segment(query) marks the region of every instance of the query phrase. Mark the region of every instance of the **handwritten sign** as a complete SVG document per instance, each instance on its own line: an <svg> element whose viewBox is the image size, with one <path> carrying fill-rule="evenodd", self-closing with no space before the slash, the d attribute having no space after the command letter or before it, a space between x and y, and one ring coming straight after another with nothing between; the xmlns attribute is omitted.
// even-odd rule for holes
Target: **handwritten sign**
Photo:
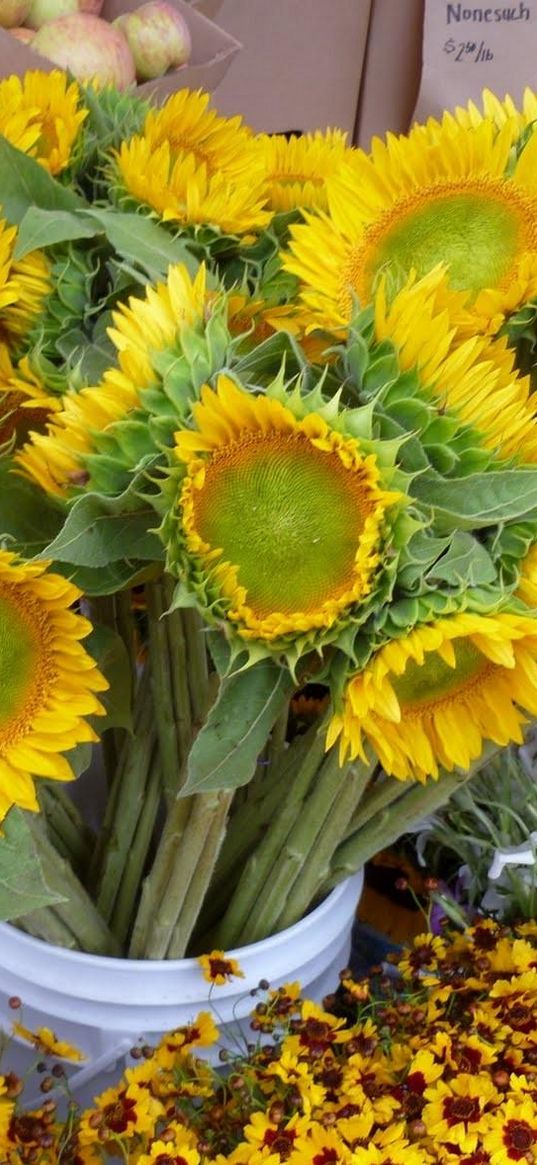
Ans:
<svg viewBox="0 0 537 1165"><path fill-rule="evenodd" d="M446 0L426 0L425 13L422 78L415 116L420 121L429 115L438 116L444 109L467 103L470 98L479 101L483 88L489 88L502 98L507 92L518 102L526 86L537 89L537 0L528 0L510 5L496 4L451 3Z"/></svg>

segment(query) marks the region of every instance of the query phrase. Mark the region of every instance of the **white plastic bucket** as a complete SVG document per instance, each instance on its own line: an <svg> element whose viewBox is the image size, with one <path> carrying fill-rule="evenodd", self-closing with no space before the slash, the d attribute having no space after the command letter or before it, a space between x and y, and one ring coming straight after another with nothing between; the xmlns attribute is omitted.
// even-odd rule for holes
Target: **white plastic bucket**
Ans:
<svg viewBox="0 0 537 1165"><path fill-rule="evenodd" d="M83 1066L70 1071L70 1086L77 1100L86 1105L115 1079L109 1075L128 1057L129 1050L141 1037L151 1044L167 1031L192 1021L200 1010L211 1010L218 1025L229 1025L227 1044L233 1046L233 1028L239 1026L248 1039L252 1037L247 1018L255 1002L249 993L264 978L274 987L298 979L306 996L317 1001L337 987L339 970L348 964L352 926L363 883L362 870L335 888L321 904L298 923L269 938L226 954L237 959L245 976L211 990L196 959L168 960L130 960L95 956L52 946L29 936L7 924L0 924L0 1026L9 1032L15 1015L7 1005L11 995L22 999L24 1025L33 1030L42 1025L52 1028L59 1038L74 1044L87 1056ZM10 1042L4 1066L22 1074L35 1059L35 1051L17 1039Z"/></svg>

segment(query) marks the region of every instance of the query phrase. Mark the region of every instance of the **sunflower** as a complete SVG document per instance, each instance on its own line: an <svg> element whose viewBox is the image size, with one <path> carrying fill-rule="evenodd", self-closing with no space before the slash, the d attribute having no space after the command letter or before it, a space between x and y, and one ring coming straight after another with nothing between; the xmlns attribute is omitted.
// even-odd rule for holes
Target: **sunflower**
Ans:
<svg viewBox="0 0 537 1165"><path fill-rule="evenodd" d="M226 233L240 235L262 228L270 219L265 207L266 194L262 159L255 147L252 134L238 117L227 119L207 109L210 95L184 90L173 95L160 110L149 114L140 133L123 142L115 158L116 174L123 192L159 213L164 221L174 221L186 225L208 224Z"/></svg>
<svg viewBox="0 0 537 1165"><path fill-rule="evenodd" d="M331 176L336 174L349 151L346 146L346 134L339 130L328 130L324 133L319 131L301 136L292 135L288 138L283 135L271 135L261 134L256 137L255 143L262 159L269 196L268 204L273 213L284 212L306 208L323 208L327 207L326 182Z"/></svg>
<svg viewBox="0 0 537 1165"><path fill-rule="evenodd" d="M522 743L523 708L533 715L537 714L537 621L505 610L491 617L465 612L415 627L406 637L389 642L378 650L362 672L351 678L346 688L342 710L334 714L327 737L327 747L340 738L340 757L364 757L365 740L371 745L386 771L399 779L437 777L441 766L449 771L459 767L465 770L480 756L485 740L504 746L512 741Z"/></svg>
<svg viewBox="0 0 537 1165"><path fill-rule="evenodd" d="M55 69L49 73L36 70L25 72L24 77L12 76L0 81L0 133L21 150L37 159L51 174L56 175L65 169L71 159L73 148L88 112L81 104L81 92L77 82L68 80L65 73Z"/></svg>
<svg viewBox="0 0 537 1165"><path fill-rule="evenodd" d="M491 91L487 89L482 90L481 109L471 99L465 107L457 107L452 115L443 115L449 119L454 118L459 124L467 127L479 125L485 119L492 121L498 129L502 129L507 122L511 125L514 142L526 128L532 128L537 119L537 94L527 87L523 93L522 105L520 109L509 95L505 96L503 100ZM434 124L433 119L429 119L426 129L430 130Z"/></svg>
<svg viewBox="0 0 537 1165"><path fill-rule="evenodd" d="M92 629L87 620L69 609L80 596L78 589L61 576L47 572L44 562L25 563L3 549L0 553L0 593L2 704L0 731L0 821L14 803L32 811L38 808L32 776L61 780L73 779L72 767L61 754L83 741L93 741L98 738L85 717L105 713L95 694L109 686L79 641Z"/></svg>
<svg viewBox="0 0 537 1165"><path fill-rule="evenodd" d="M465 424L479 431L484 446L494 452L529 463L537 460L537 405L533 400L529 378L518 376L515 367L515 353L507 347L507 340L476 336L468 338L454 324L461 298L450 292L445 271L441 266L419 280L411 274L404 288L388 303L386 280L382 279L374 299L376 341L388 340L396 347L398 364L402 372L418 369L421 393L443 408L448 407Z"/></svg>
<svg viewBox="0 0 537 1165"><path fill-rule="evenodd" d="M52 286L49 271L49 263L41 251L33 251L20 260L14 260L13 255L18 231L0 218L0 341L11 346L18 343L26 335L41 312L44 299L50 292Z"/></svg>
<svg viewBox="0 0 537 1165"><path fill-rule="evenodd" d="M158 360L163 352L180 353L180 337L185 328L198 326L204 317L206 306L205 269L202 265L193 281L182 264L170 268L167 283L148 288L144 299L132 298L128 304L120 304L113 314L113 326L108 332L118 352L118 366L106 370L100 385L63 396L62 407L44 434L32 434L32 440L17 453L16 461L20 468L46 491L61 497L86 478L85 457L95 451L95 436L126 417L139 407L141 390L153 388L161 389L164 378Z"/></svg>
<svg viewBox="0 0 537 1165"><path fill-rule="evenodd" d="M306 223L293 226L290 253L283 257L284 268L303 280L302 298L311 315L312 324L341 332L347 328L353 309L353 296L366 305L371 299L381 273L388 274L391 293L403 285L412 269L421 277L441 262L448 267L450 286L467 294L474 317L474 330L497 331L505 315L537 295L537 137L531 138L510 172L512 129L508 122L499 131L491 120L469 127L444 121L432 135L419 127L404 138L389 137L385 143L375 139L371 156L357 150L346 165L328 183L328 213L305 214Z"/></svg>
<svg viewBox="0 0 537 1165"><path fill-rule="evenodd" d="M0 342L0 448L19 443L26 438L31 430L44 428L53 413L59 410L60 404L59 398L48 394L32 371L27 358L23 358L14 369L7 347Z"/></svg>
<svg viewBox="0 0 537 1165"><path fill-rule="evenodd" d="M222 373L215 391L206 385L192 411L196 428L177 431L175 453L181 465L175 509L169 521L169 566L196 595L209 621L225 617L243 642L254 639L277 648L283 636L297 639L330 633L336 639L341 625L378 589L383 556L393 521L392 509L406 500L401 492L386 489L377 453L382 453L379 443L361 441L345 430L345 415L316 393L314 398L288 394L278 380L261 396L253 396Z"/></svg>

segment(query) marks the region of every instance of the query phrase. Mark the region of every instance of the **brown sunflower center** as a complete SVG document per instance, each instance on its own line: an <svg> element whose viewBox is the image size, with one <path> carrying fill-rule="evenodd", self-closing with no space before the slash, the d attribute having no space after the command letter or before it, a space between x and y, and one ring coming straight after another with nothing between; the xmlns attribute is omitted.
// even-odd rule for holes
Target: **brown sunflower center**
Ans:
<svg viewBox="0 0 537 1165"><path fill-rule="evenodd" d="M41 710L54 681L55 673L51 652L47 650L49 636L46 616L40 603L21 589L1 582L0 587L0 690L2 694L0 713L0 751L22 738L35 715Z"/></svg>
<svg viewBox="0 0 537 1165"><path fill-rule="evenodd" d="M523 195L513 183L489 180L447 183L424 189L399 201L366 230L363 243L352 252L344 277L344 284L349 285L363 298L368 300L379 276L384 273L388 274L390 292L394 293L403 286L412 270L421 278L441 262L448 266L450 283L455 288L476 293L483 288L497 286L509 277L520 254L534 247L537 240L534 202Z"/></svg>
<svg viewBox="0 0 537 1165"><path fill-rule="evenodd" d="M274 612L310 612L346 593L353 586L355 560L365 520L375 505L371 488L361 467L346 468L338 454L317 449L302 432L288 436L274 432L266 434L244 434L240 440L216 452L206 464L204 485L195 495L195 527L206 544L213 550L220 550L224 560L237 568L237 582L246 589L247 601L259 619Z"/></svg>

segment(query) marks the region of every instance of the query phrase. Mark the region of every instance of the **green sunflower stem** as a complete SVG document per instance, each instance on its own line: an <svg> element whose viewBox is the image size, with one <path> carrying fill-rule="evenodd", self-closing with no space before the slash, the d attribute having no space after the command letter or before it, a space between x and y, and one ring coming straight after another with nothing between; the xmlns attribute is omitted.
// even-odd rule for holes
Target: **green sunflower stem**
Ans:
<svg viewBox="0 0 537 1165"><path fill-rule="evenodd" d="M93 852L95 840L92 830L86 824L67 791L56 783L42 783L39 797L49 837L59 853L68 860L79 877L83 877L87 871Z"/></svg>
<svg viewBox="0 0 537 1165"><path fill-rule="evenodd" d="M228 813L233 797L233 791L220 794L207 830L196 868L192 874L177 923L170 938L167 953L167 958L180 958L184 956L188 943L193 932L206 894L208 890L225 833ZM201 808L202 817L206 822L205 809Z"/></svg>
<svg viewBox="0 0 537 1165"><path fill-rule="evenodd" d="M62 896L65 900L54 905L54 914L74 935L79 949L95 954L106 955L117 955L121 954L118 944L84 888L75 875L69 863L60 856L47 838L45 824L39 819L27 814L27 823L33 838L45 881L50 889ZM25 916L24 923L26 929L30 934L29 923L30 916Z"/></svg>
<svg viewBox="0 0 537 1165"><path fill-rule="evenodd" d="M144 868L154 831L161 798L162 778L158 750L154 750L149 777L143 793L141 808L130 845L126 854L121 879L110 922L111 929L122 945L125 943L129 932Z"/></svg>
<svg viewBox="0 0 537 1165"><path fill-rule="evenodd" d="M172 803L184 777L184 764L189 752L193 732L189 684L189 664L183 614L180 610L168 611L173 595L173 583L168 577L146 584L146 592L148 616L150 669L154 698L155 714L162 767L163 788L167 802ZM205 690L200 698L206 698Z"/></svg>
<svg viewBox="0 0 537 1165"><path fill-rule="evenodd" d="M330 859L345 823L351 815L357 799L371 776L371 767L352 770L351 764L342 770L339 764L337 749L332 748L326 755L317 772L299 815L290 817L286 834L280 851L275 859L266 890L244 924L238 940L239 945L256 941L289 924L287 920L292 914L294 922L302 916L319 886L319 869L328 871ZM296 909L293 901L294 889L298 879L300 886ZM305 866L304 879L298 878Z"/></svg>
<svg viewBox="0 0 537 1165"><path fill-rule="evenodd" d="M225 820L233 793L228 792L194 796L185 800L178 797L169 815L154 866L144 885L141 908L134 930L130 953L131 957L166 958L177 927L181 939L173 944L176 950L184 939L181 913L190 887L197 875L198 863L202 863L200 889L205 878L206 886L219 852Z"/></svg>
<svg viewBox="0 0 537 1165"><path fill-rule="evenodd" d="M263 897L263 908L267 894L272 894L272 878L279 880L279 871L274 874L274 869L292 824L303 811L303 805L309 789L316 776L325 751L325 731L328 720L328 714L316 729L308 743L308 747L298 767L286 783L286 787L281 793L280 802L265 834L246 864L230 904L222 921L216 932L216 943L226 949L232 949L242 941L250 916L259 910L259 898ZM267 889L270 877L271 889Z"/></svg>
<svg viewBox="0 0 537 1165"><path fill-rule="evenodd" d="M329 872L332 858L347 824L369 783L376 764L376 760L371 764L353 763L341 768L333 764L329 767L332 779L339 784L337 795L325 817L318 833L314 834L315 818L311 822L313 829L308 833L306 820L305 842L310 848L301 855L301 862L298 875L288 891L284 907L276 921L276 929L282 930L296 923L306 912L308 908L316 899ZM333 749L331 759L337 761L337 750ZM291 846L293 841L292 834L287 844ZM308 805L304 817L308 815Z"/></svg>
<svg viewBox="0 0 537 1165"><path fill-rule="evenodd" d="M286 705L276 721L273 727L267 747L267 764L274 770L285 750L289 716L289 707Z"/></svg>
<svg viewBox="0 0 537 1165"><path fill-rule="evenodd" d="M67 949L76 950L80 949L76 936L55 911L54 907L49 906L31 912L18 919L14 920L14 924L21 930L30 935L54 946L58 946Z"/></svg>
<svg viewBox="0 0 537 1165"><path fill-rule="evenodd" d="M371 782L369 787L363 798L357 806L342 840L353 835L356 831L396 802L412 788L417 787L419 783L415 781L402 782L381 772L377 780Z"/></svg>
<svg viewBox="0 0 537 1165"><path fill-rule="evenodd" d="M163 831L152 867L143 884L140 903L134 924L129 951L129 958L148 958L146 952L156 912L162 907L167 885L172 877L177 854L181 852L182 844L192 805L192 798L183 798L177 797L169 809Z"/></svg>
<svg viewBox="0 0 537 1165"><path fill-rule="evenodd" d="M473 778L479 771L500 749L489 743L467 772L442 773L438 780L430 780L425 784L416 783L401 796L393 799L397 801L397 812L388 806L374 818L369 818L366 823L336 849L332 863L330 874L323 887L326 892L348 876L354 873L379 851L391 845L409 828L447 803L453 793Z"/></svg>

